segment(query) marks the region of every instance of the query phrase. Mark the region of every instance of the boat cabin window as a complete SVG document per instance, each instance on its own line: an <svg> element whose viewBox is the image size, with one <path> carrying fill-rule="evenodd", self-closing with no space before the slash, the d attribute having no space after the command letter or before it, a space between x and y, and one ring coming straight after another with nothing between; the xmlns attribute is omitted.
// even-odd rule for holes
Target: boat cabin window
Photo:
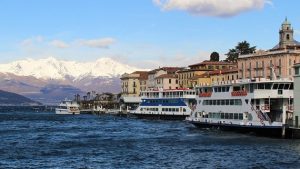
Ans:
<svg viewBox="0 0 300 169"><path fill-rule="evenodd" d="M265 89L264 83L259 83L258 85L258 89Z"/></svg>
<svg viewBox="0 0 300 169"><path fill-rule="evenodd" d="M215 112L209 112L207 115L206 113L204 114L203 112L203 117L201 112L199 112L199 114L201 116L204 118L208 118L223 119L241 120L243 120L243 113L231 113Z"/></svg>
<svg viewBox="0 0 300 169"><path fill-rule="evenodd" d="M291 84L285 84L284 87L285 90L288 90L290 85Z"/></svg>
<svg viewBox="0 0 300 169"><path fill-rule="evenodd" d="M278 89L282 90L284 86L284 84L279 84L279 85Z"/></svg>
<svg viewBox="0 0 300 169"><path fill-rule="evenodd" d="M234 86L233 89L233 91L240 91L241 87L240 89L240 86Z"/></svg>
<svg viewBox="0 0 300 169"><path fill-rule="evenodd" d="M273 86L273 89L278 89L278 87L279 85L275 83Z"/></svg>
<svg viewBox="0 0 300 169"><path fill-rule="evenodd" d="M212 88L214 89L214 92L229 92L229 87L223 86L225 87L216 87Z"/></svg>
<svg viewBox="0 0 300 169"><path fill-rule="evenodd" d="M271 83L266 83L265 85L265 89L271 89L271 85L272 87Z"/></svg>
<svg viewBox="0 0 300 169"><path fill-rule="evenodd" d="M250 84L250 93L253 93L254 89L254 84Z"/></svg>
<svg viewBox="0 0 300 169"><path fill-rule="evenodd" d="M292 82L290 85L290 88L288 89L293 90L294 88L294 86Z"/></svg>
<svg viewBox="0 0 300 169"><path fill-rule="evenodd" d="M225 99L227 100L221 99L223 100L204 100L202 104L203 105L242 105L242 100L240 99ZM199 103L200 105L200 102Z"/></svg>

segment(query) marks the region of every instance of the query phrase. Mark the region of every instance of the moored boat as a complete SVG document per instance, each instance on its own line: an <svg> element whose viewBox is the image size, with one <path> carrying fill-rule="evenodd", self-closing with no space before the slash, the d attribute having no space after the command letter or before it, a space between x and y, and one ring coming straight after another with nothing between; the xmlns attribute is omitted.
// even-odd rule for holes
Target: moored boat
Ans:
<svg viewBox="0 0 300 169"><path fill-rule="evenodd" d="M80 114L79 105L74 101L69 100L65 100L61 102L55 110L56 114Z"/></svg>
<svg viewBox="0 0 300 169"><path fill-rule="evenodd" d="M289 135L289 125L292 121L293 109L293 82L288 79L271 80L262 78L261 79L257 78L252 80L247 79L234 81L231 81L214 84L210 86L206 86L196 87L197 96L196 97L197 103L195 111L193 111L192 115L186 119L189 122L200 128L216 128L224 130L230 130L245 133L253 133L264 136L276 136L274 137Z"/></svg>
<svg viewBox="0 0 300 169"><path fill-rule="evenodd" d="M187 88L182 89L171 89L167 90L159 89L155 90L155 89L150 90L141 92L141 102L138 108L135 110L130 111L130 115L133 115L140 118L154 119L171 120L183 120L191 114L193 107L195 103L195 91Z"/></svg>

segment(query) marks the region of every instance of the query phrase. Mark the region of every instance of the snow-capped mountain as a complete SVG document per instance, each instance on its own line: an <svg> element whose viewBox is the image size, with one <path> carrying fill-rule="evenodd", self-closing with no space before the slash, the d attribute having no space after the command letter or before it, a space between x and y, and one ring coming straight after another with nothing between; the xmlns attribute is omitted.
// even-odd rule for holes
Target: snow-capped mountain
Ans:
<svg viewBox="0 0 300 169"><path fill-rule="evenodd" d="M77 80L82 78L89 77L106 77L110 78L119 76L124 73L131 73L139 68L132 67L113 60L114 59L108 58L101 58L93 62L81 62L71 61L59 60L53 57L51 57L44 59L28 59L16 61L10 63L4 64L0 64L0 73L11 73L20 76L32 76L37 78L48 79L64 79L67 77L71 77Z"/></svg>
<svg viewBox="0 0 300 169"><path fill-rule="evenodd" d="M106 92L119 93L121 90L121 84L120 75L124 73L130 73L139 69L120 63L109 58L102 58L92 62L81 62L60 60L52 57L44 59L26 59L4 64L0 64L0 90L18 93L39 102L51 104L58 102L65 98L73 99L75 93L76 94L85 95L87 91Z"/></svg>

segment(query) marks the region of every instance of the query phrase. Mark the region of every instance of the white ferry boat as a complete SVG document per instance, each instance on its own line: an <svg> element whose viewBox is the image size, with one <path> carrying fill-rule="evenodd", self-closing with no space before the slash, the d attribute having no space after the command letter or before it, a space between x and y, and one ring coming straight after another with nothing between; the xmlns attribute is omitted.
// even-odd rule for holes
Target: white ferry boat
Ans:
<svg viewBox="0 0 300 169"><path fill-rule="evenodd" d="M258 135L269 136L282 136L289 121L292 120L293 106L293 82L288 79L273 80L263 79L256 79L252 80L244 79L246 80L241 80L218 84L214 84L210 86L196 87L197 98L196 96L197 103L195 111L186 120L198 127L203 128L216 128L224 130L231 130L248 133L252 132Z"/></svg>
<svg viewBox="0 0 300 169"><path fill-rule="evenodd" d="M80 114L79 105L74 101L68 100L64 100L64 102L63 100L55 110L56 114Z"/></svg>
<svg viewBox="0 0 300 169"><path fill-rule="evenodd" d="M154 119L173 120L183 120L187 117L191 115L192 110L195 105L195 99L196 95L195 90L188 89L178 89L162 90L164 89L150 90L141 92L141 102L138 108L135 110L130 111L130 115L133 115L142 118Z"/></svg>

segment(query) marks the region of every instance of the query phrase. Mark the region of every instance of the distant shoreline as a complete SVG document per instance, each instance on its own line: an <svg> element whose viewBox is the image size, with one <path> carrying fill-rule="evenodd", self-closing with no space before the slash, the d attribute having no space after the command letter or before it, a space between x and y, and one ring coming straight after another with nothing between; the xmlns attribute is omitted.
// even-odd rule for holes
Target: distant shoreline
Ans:
<svg viewBox="0 0 300 169"><path fill-rule="evenodd" d="M0 105L0 112L9 111L34 111L38 112L49 111L55 111L56 106L52 105L51 106L49 105Z"/></svg>

